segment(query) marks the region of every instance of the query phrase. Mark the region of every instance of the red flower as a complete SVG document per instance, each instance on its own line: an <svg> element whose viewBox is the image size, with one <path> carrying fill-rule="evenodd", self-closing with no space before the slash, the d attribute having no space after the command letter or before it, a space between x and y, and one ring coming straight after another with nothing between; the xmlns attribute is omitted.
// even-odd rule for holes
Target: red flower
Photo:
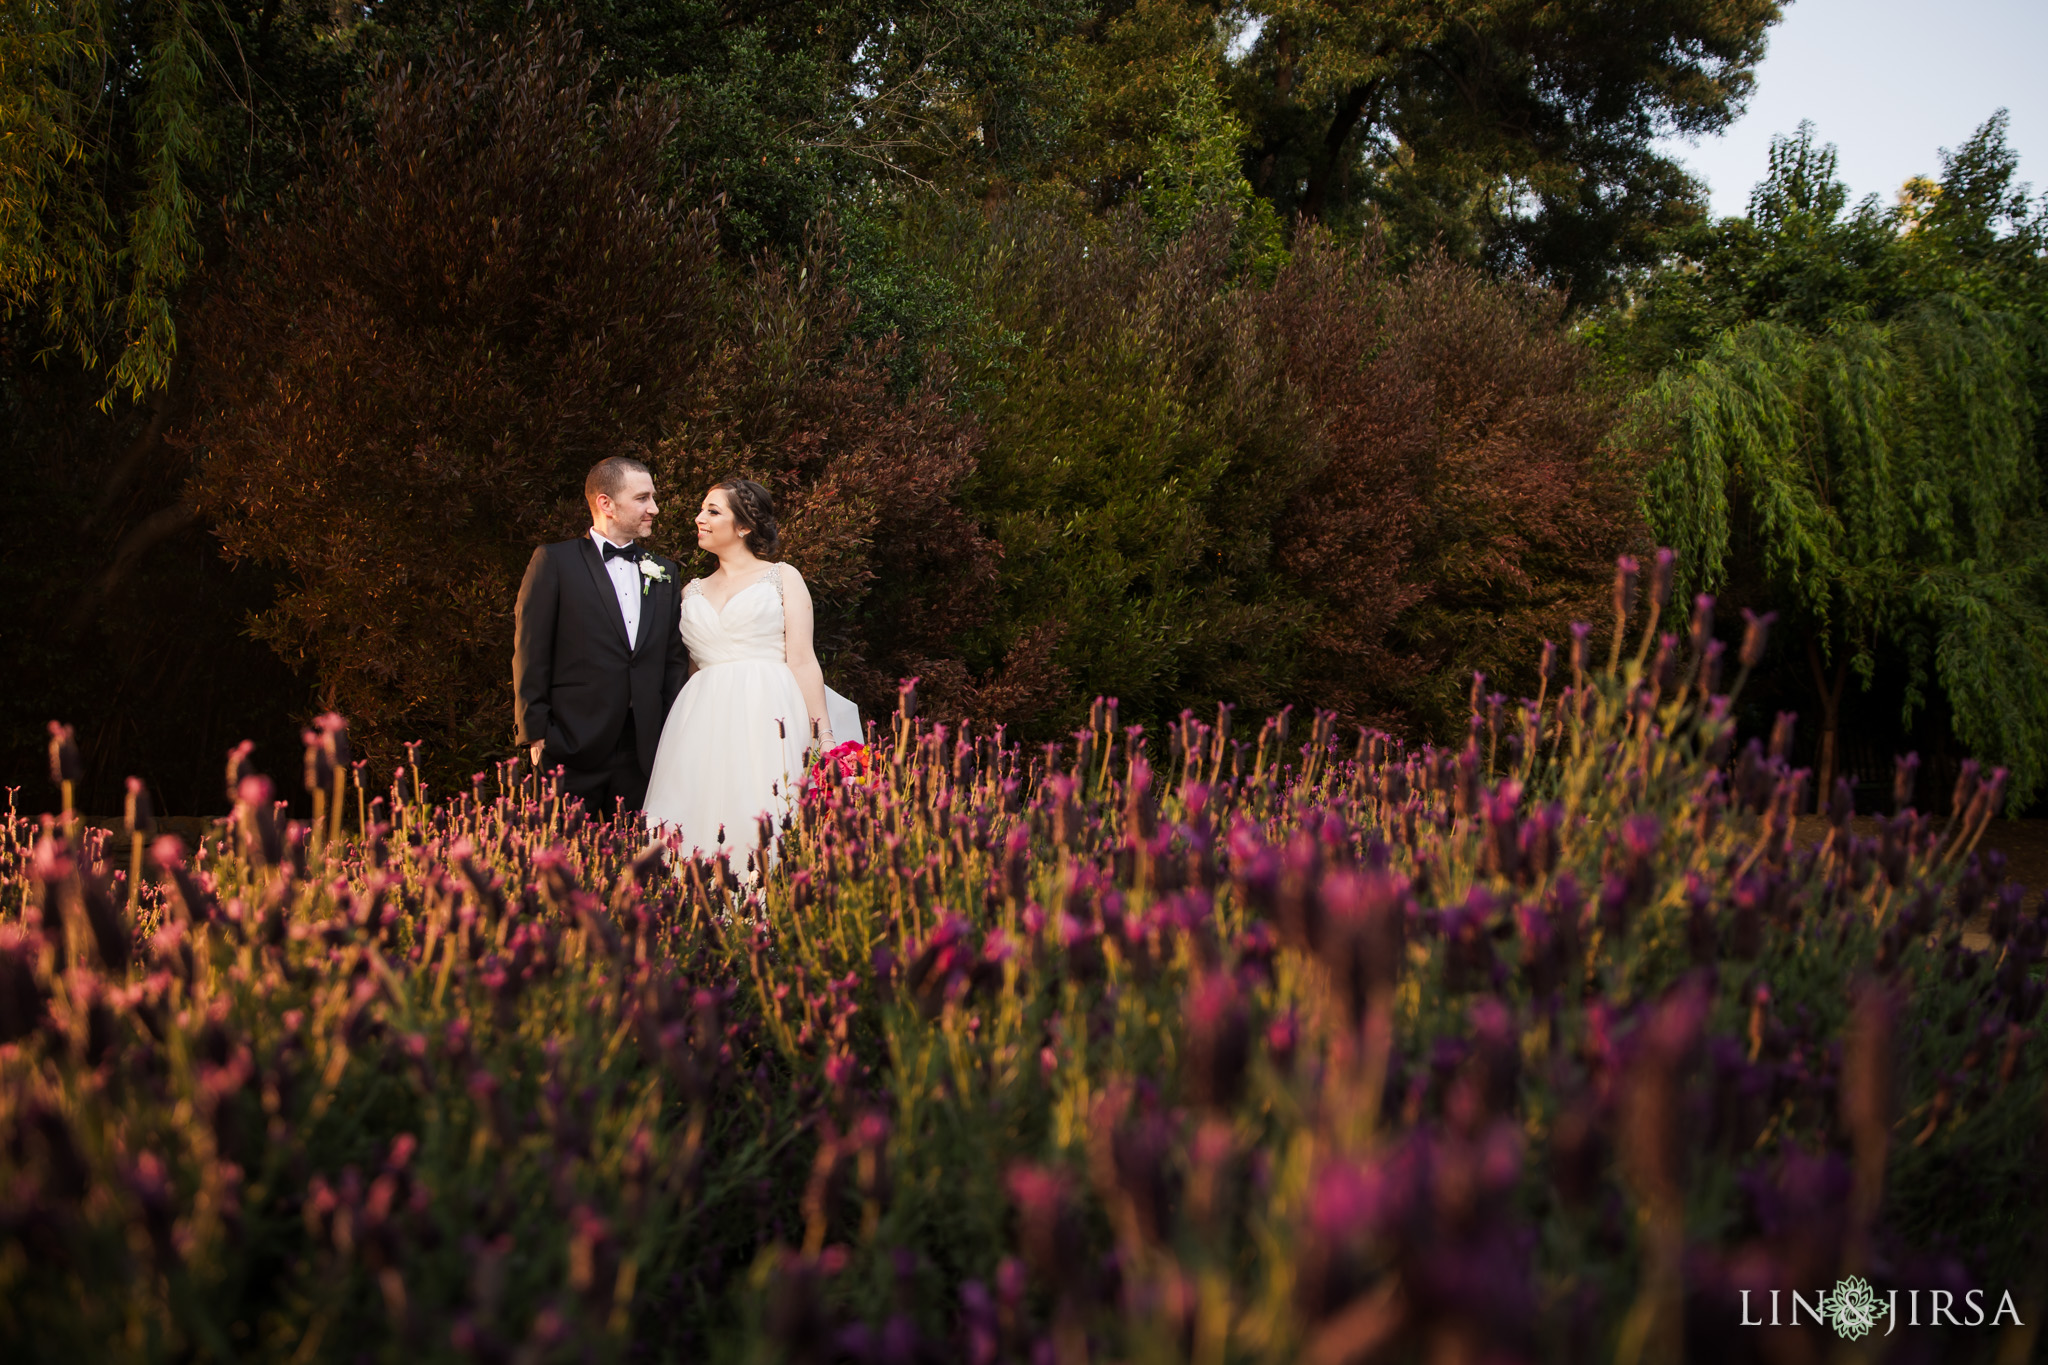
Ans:
<svg viewBox="0 0 2048 1365"><path fill-rule="evenodd" d="M842 785L864 785L868 779L870 766L867 748L858 741L846 741L823 753L817 758L806 777L805 799L818 799L834 783Z"/></svg>

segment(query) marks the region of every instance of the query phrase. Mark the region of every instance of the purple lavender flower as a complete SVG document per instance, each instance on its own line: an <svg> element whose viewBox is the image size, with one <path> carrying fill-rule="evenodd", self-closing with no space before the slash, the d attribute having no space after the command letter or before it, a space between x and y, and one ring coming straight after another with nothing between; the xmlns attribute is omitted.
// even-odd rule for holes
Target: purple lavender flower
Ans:
<svg viewBox="0 0 2048 1365"><path fill-rule="evenodd" d="M1618 621L1625 619L1632 610L1640 564L1633 556L1623 555L1617 558L1613 596L1615 614Z"/></svg>
<svg viewBox="0 0 2048 1365"><path fill-rule="evenodd" d="M1238 1103L1250 1054L1250 1038L1247 1011L1233 977L1220 972L1201 977L1190 987L1182 1009L1187 1029L1186 1082L1189 1101L1200 1106L1227 1112Z"/></svg>
<svg viewBox="0 0 2048 1365"><path fill-rule="evenodd" d="M1653 609L1661 612L1669 600L1674 581L1676 553L1668 547L1658 547L1653 558L1650 596Z"/></svg>
<svg viewBox="0 0 2048 1365"><path fill-rule="evenodd" d="M1745 630L1738 661L1745 670L1752 669L1761 663L1766 646L1770 627L1776 618L1776 612L1766 612L1759 615L1746 607L1743 611Z"/></svg>

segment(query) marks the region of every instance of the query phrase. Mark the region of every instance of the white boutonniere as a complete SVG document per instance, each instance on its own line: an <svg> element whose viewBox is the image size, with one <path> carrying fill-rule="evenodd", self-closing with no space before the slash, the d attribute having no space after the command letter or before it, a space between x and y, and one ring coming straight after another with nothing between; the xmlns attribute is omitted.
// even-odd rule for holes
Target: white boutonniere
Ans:
<svg viewBox="0 0 2048 1365"><path fill-rule="evenodd" d="M651 557L644 557L637 562L642 579L643 595L646 591L649 583L666 583L671 581L668 568Z"/></svg>

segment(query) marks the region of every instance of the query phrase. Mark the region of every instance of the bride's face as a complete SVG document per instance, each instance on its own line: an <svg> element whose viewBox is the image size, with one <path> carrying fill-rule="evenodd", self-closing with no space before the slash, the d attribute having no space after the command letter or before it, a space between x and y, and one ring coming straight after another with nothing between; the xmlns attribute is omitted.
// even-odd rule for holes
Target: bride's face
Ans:
<svg viewBox="0 0 2048 1365"><path fill-rule="evenodd" d="M735 522L725 490L713 488L705 497L695 520L699 549L721 556L735 549L745 540Z"/></svg>

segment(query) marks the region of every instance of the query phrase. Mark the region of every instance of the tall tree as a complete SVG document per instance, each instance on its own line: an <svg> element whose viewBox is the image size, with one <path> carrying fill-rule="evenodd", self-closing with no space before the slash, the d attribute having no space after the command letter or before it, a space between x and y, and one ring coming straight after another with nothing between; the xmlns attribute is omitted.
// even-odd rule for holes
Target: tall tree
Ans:
<svg viewBox="0 0 2048 1365"><path fill-rule="evenodd" d="M1656 232L1697 214L1697 186L1654 145L1660 135L1711 135L1739 114L1781 5L1774 0L1648 0L1619 7L1594 0L1408 0L1272 0L1233 7L1232 15L1252 40L1232 86L1240 113L1254 132L1247 165L1254 186L1283 209L1332 224L1376 213L1388 222L1397 251L1419 252L1438 242L1454 254L1498 271L1528 272L1564 290L1575 304L1597 302L1621 268L1652 258Z"/></svg>
<svg viewBox="0 0 2048 1365"><path fill-rule="evenodd" d="M1872 198L1849 211L1830 148L1815 146L1811 128L1774 143L1771 173L1752 198L1750 214L1689 238L1696 253L1650 285L1615 335L1618 355L1664 363L1647 396L1647 410L1667 426L1671 454L1652 475L1646 499L1653 522L1701 587L1720 588L1736 558L1760 568L1769 601L1796 613L1821 715L1820 789L1832 786L1844 688L1852 670L1869 686L1882 653L1907 661L1909 713L1937 681L1965 744L2012 769L2016 804L2048 782L2048 521L2044 521L2037 418L2043 386L2044 233L2048 212L2014 191L2001 115L1946 161L1941 182L1918 182L1889 210Z"/></svg>

